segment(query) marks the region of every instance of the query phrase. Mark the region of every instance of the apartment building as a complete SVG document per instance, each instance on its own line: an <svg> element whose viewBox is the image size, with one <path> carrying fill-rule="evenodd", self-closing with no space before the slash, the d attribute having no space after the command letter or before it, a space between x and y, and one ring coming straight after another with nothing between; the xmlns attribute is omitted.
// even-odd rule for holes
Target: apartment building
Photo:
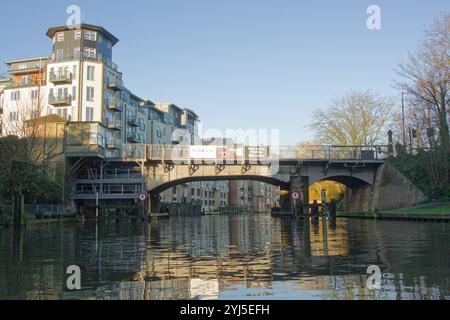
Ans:
<svg viewBox="0 0 450 320"><path fill-rule="evenodd" d="M233 207L247 208L249 210L260 212L267 212L271 210L271 208L275 207L276 198L279 191L277 187L264 183L256 181L251 181L242 180L238 181L229 181L229 205Z"/></svg>
<svg viewBox="0 0 450 320"><path fill-rule="evenodd" d="M166 191L161 194L161 201L164 203L188 204L199 203L202 212L207 212L218 211L219 209L228 207L228 181L197 181L194 182L178 185Z"/></svg>

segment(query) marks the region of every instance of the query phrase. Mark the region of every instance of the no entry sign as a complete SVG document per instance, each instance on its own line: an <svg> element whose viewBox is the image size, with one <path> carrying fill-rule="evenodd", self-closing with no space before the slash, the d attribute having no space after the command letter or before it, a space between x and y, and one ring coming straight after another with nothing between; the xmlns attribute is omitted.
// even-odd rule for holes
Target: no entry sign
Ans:
<svg viewBox="0 0 450 320"><path fill-rule="evenodd" d="M147 198L147 193L140 193L139 196L139 200L141 201L145 201Z"/></svg>

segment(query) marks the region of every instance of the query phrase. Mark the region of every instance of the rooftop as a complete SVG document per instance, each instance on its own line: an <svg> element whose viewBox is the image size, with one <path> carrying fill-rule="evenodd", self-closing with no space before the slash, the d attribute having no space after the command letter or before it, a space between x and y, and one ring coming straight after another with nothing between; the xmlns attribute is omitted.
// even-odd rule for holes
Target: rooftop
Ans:
<svg viewBox="0 0 450 320"><path fill-rule="evenodd" d="M69 27L70 26L65 26L53 27L48 30L46 34L48 37L53 38L56 33L59 32L70 30L79 29L77 30L86 29L99 32L107 38L112 42L112 46L118 43L119 39L117 38L105 29L103 27L89 24L83 24L85 23L77 25L76 25Z"/></svg>

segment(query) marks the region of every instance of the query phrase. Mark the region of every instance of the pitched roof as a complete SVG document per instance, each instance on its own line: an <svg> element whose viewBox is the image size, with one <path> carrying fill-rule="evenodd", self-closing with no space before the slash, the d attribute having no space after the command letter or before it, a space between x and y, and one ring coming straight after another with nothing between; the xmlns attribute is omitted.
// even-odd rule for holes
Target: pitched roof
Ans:
<svg viewBox="0 0 450 320"><path fill-rule="evenodd" d="M31 119L26 121L28 123L38 122L41 123L55 123L62 122L67 123L68 121L67 119L63 117L56 114L52 114L48 115Z"/></svg>

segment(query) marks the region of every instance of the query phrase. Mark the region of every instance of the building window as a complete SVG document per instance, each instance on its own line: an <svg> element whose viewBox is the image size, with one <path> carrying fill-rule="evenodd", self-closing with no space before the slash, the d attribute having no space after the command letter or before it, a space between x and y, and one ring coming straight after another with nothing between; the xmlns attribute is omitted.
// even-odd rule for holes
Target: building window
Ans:
<svg viewBox="0 0 450 320"><path fill-rule="evenodd" d="M9 115L9 121L16 121L20 120L18 118L18 112L16 111L12 112L10 112Z"/></svg>
<svg viewBox="0 0 450 320"><path fill-rule="evenodd" d="M86 58L95 59L97 55L96 53L96 49L92 48L85 48L84 51L84 57Z"/></svg>
<svg viewBox="0 0 450 320"><path fill-rule="evenodd" d="M94 108L92 107L86 107L86 121L89 122L93 122L94 116Z"/></svg>
<svg viewBox="0 0 450 320"><path fill-rule="evenodd" d="M95 67L93 66L87 66L87 80L91 81L95 81L94 80Z"/></svg>
<svg viewBox="0 0 450 320"><path fill-rule="evenodd" d="M76 86L73 86L72 89L72 100L75 101L76 99L77 93Z"/></svg>
<svg viewBox="0 0 450 320"><path fill-rule="evenodd" d="M94 101L94 87L89 87L88 85L86 92L86 100L88 101L92 101L90 102Z"/></svg>
<svg viewBox="0 0 450 320"><path fill-rule="evenodd" d="M77 65L73 65L72 72L72 78L75 79L76 79L77 71Z"/></svg>
<svg viewBox="0 0 450 320"><path fill-rule="evenodd" d="M16 101L20 100L20 92L18 91L12 91L11 94L11 101Z"/></svg>
<svg viewBox="0 0 450 320"><path fill-rule="evenodd" d="M81 55L81 49L79 47L75 47L77 48L74 48L74 58L76 59L80 59Z"/></svg>
<svg viewBox="0 0 450 320"><path fill-rule="evenodd" d="M74 39L76 40L80 40L81 38L81 30L76 30L75 32Z"/></svg>
<svg viewBox="0 0 450 320"><path fill-rule="evenodd" d="M39 90L35 89L31 91L31 99L35 100L36 99L38 98L38 91Z"/></svg>
<svg viewBox="0 0 450 320"><path fill-rule="evenodd" d="M88 30L84 32L84 39L87 40L96 41L97 39L97 32L92 31L88 31Z"/></svg>
<svg viewBox="0 0 450 320"><path fill-rule="evenodd" d="M19 64L19 69L22 70L28 69L27 68L27 64L21 64L20 66Z"/></svg>
<svg viewBox="0 0 450 320"><path fill-rule="evenodd" d="M64 41L64 32L59 32L57 35L57 41L60 42Z"/></svg>
<svg viewBox="0 0 450 320"><path fill-rule="evenodd" d="M58 49L56 53L56 56L57 60L63 60L64 58L64 49Z"/></svg>

